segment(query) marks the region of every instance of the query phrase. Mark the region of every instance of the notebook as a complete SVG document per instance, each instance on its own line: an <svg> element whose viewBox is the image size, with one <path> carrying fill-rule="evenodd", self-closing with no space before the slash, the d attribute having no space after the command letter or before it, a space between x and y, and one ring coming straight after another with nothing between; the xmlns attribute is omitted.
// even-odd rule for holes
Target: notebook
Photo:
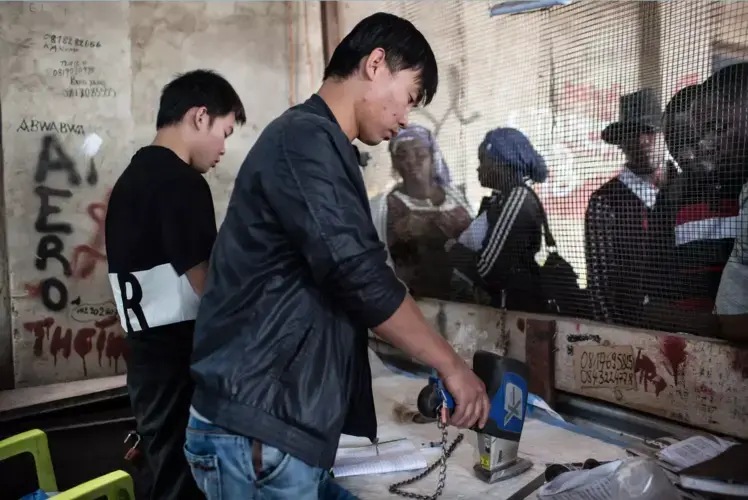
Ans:
<svg viewBox="0 0 748 500"><path fill-rule="evenodd" d="M685 488L690 488L695 490L721 494L725 495L748 496L748 444L737 444L730 447L716 457L686 468L680 472L680 484Z"/></svg>
<svg viewBox="0 0 748 500"><path fill-rule="evenodd" d="M399 439L379 444L379 451L377 455L377 447L371 444L363 445L341 446L338 450L333 468L334 477L340 477L379 474L423 469L427 467L427 462L424 454L408 439Z"/></svg>

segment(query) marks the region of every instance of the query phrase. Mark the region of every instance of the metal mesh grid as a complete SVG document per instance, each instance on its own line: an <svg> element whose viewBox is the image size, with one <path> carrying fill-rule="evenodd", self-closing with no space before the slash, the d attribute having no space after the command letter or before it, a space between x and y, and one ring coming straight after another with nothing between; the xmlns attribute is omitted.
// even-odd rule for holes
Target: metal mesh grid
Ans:
<svg viewBox="0 0 748 500"><path fill-rule="evenodd" d="M730 260L742 264L740 249L746 231L739 218L748 115L741 107L746 91L734 77L721 93L709 92L702 84L716 70L748 60L748 4L691 0L658 2L580 0L567 6L509 16L490 17L488 2L384 2L386 10L410 19L426 36L436 53L440 71L440 89L432 106L412 112L411 122L428 128L440 152L431 151L416 141L375 148L365 174L375 221L389 246L396 270L415 295L471 302L534 312L548 312L631 326L714 335L720 330L714 308L723 270ZM496 134L483 159L488 173L479 179L479 148L488 131L507 127L522 132L545 162L548 177L530 185L531 193L518 184L516 173L542 170L533 155L509 153L522 150L521 141L505 130ZM720 293L727 314L741 314L748 309L748 281L732 277ZM430 168L430 187L420 187L411 172ZM555 247L548 247L547 232L555 238ZM542 213L546 212L549 231L544 231Z"/></svg>

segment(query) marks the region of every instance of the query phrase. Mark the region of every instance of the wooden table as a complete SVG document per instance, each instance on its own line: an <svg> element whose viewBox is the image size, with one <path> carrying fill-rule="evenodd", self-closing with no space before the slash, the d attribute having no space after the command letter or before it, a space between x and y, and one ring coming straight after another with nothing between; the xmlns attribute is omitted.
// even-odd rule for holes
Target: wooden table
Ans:
<svg viewBox="0 0 748 500"><path fill-rule="evenodd" d="M543 472L548 463L579 462L591 457L601 461L622 458L627 455L622 448L533 419L527 419L520 442L520 455L531 460L534 464L532 469L517 477L491 485L485 483L476 478L473 472L475 437L472 432L466 432L465 438L448 462L446 485L442 496L444 500L491 498L496 499L507 499ZM392 374L376 359L372 359L375 397L379 427L380 440L397 437L407 437L417 443L440 440L440 433L435 424L397 423L392 416L392 408L397 402L415 404L418 393L425 384L426 380ZM397 498L388 492L388 485L416 475L412 472L339 478L338 482L363 500L373 500ZM438 472L434 471L430 476L406 489L415 493L430 495L435 491ZM449 442L457 435L457 429L449 428ZM429 454L429 463L438 455Z"/></svg>

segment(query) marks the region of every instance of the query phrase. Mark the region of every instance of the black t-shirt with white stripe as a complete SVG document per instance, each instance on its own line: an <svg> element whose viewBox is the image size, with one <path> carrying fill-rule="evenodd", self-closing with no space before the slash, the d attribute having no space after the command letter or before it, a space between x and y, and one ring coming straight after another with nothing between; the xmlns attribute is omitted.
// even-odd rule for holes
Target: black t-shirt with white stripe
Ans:
<svg viewBox="0 0 748 500"><path fill-rule="evenodd" d="M105 231L110 283L123 329L127 332L132 347L158 355L171 355L183 361L191 350L192 337L199 299L184 273L209 258L216 236L215 212L209 187L203 176L169 149L158 146L147 146L138 151L112 189L107 211ZM138 359L138 353L133 352L133 358Z"/></svg>

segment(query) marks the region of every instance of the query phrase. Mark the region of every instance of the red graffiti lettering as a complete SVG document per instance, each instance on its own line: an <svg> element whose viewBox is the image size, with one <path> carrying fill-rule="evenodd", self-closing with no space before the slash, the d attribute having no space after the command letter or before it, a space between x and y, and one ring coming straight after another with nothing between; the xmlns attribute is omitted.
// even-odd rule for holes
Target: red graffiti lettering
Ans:
<svg viewBox="0 0 748 500"><path fill-rule="evenodd" d="M645 393L648 391L648 384L651 383L654 385L655 395L658 396L667 386L667 384L663 378L658 375L655 365L649 357L641 354L641 349L638 350L634 368L635 374L639 374L639 383L643 384Z"/></svg>
<svg viewBox="0 0 748 500"><path fill-rule="evenodd" d="M620 86L617 82L605 89L598 89L594 85L578 84L567 81L563 83L563 88L561 102L561 107L565 109L572 108L582 108L586 111L585 115L590 116L602 121L610 121L614 120L618 113L618 103L621 93Z"/></svg>
<svg viewBox="0 0 748 500"><path fill-rule="evenodd" d="M43 353L43 343L45 336L49 340L49 329L54 323L53 318L49 317L43 320L24 323L24 329L29 332L33 332L36 338L35 339L33 350L35 356L40 357Z"/></svg>
<svg viewBox="0 0 748 500"><path fill-rule="evenodd" d="M87 213L96 226L94 233L88 243L76 246L73 250L71 261L72 275L74 279L84 279L90 277L95 270L98 263L102 262L106 262L106 255L104 251L105 242L104 233L104 227L108 202L111 191L110 189L102 202L95 202L90 204L87 209Z"/></svg>
<svg viewBox="0 0 748 500"><path fill-rule="evenodd" d="M105 354L109 360L109 366L111 367L113 361L115 372L118 372L118 366L119 358L122 357L127 362L129 358L129 350L124 336L116 335L112 332L109 332L106 347Z"/></svg>
<svg viewBox="0 0 748 500"><path fill-rule="evenodd" d="M680 373L682 373L687 356L686 349L686 343L685 339L679 337L669 336L661 341L661 351L663 355L669 363L669 368L672 369L671 375L673 376L675 385L678 385L678 378Z"/></svg>
<svg viewBox="0 0 748 500"><path fill-rule="evenodd" d="M88 376L88 368L86 358L94 349L94 344L99 357L99 365L102 366L102 356L109 357L109 366L114 366L115 373L119 372L119 362L120 358L125 362L125 366L129 359L129 352L127 344L119 326L117 316L112 315L94 323L95 327L84 327L79 329L74 334L72 329L56 325L50 341L50 330L55 324L54 319L49 317L42 320L24 323L23 326L26 331L35 334L33 352L36 357L42 357L44 353L44 339L49 340L48 352L52 355L56 366L59 354L67 360L73 350L81 358L84 376ZM116 331L106 330L115 327Z"/></svg>
<svg viewBox="0 0 748 500"><path fill-rule="evenodd" d="M87 376L87 367L85 358L91 351L93 347L91 339L96 334L96 330L92 328L82 328L77 333L74 340L74 348L77 354L81 357L83 365L84 376Z"/></svg>
<svg viewBox="0 0 748 500"><path fill-rule="evenodd" d="M107 340L107 331L102 328L97 336L96 343L96 350L98 354L98 363L101 368L102 362L103 353L105 349Z"/></svg>
<svg viewBox="0 0 748 500"><path fill-rule="evenodd" d="M62 351L62 356L66 359L68 359L71 353L72 336L72 330L68 328L63 336L62 331L62 327L57 326L52 336L50 344L50 354L52 354L55 367L57 363L57 354Z"/></svg>
<svg viewBox="0 0 748 500"><path fill-rule="evenodd" d="M94 323L95 327L100 329L99 332L96 343L96 348L98 355L98 361L100 368L102 365L102 358L107 345L108 336L107 335L106 329L118 323L118 315L111 315L100 320ZM117 371L115 362L115 372ZM111 358L110 360L110 367L111 365Z"/></svg>

